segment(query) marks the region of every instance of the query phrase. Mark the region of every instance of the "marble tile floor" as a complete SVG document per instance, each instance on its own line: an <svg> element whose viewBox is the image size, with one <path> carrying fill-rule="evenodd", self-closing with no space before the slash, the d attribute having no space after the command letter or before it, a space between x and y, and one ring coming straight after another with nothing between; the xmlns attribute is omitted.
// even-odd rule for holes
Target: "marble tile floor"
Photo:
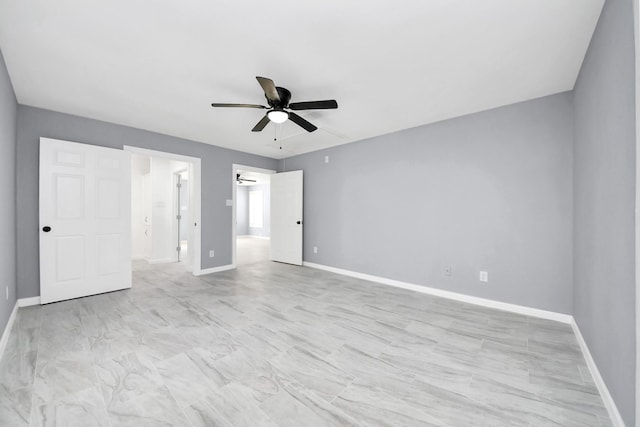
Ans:
<svg viewBox="0 0 640 427"><path fill-rule="evenodd" d="M19 310L0 368L0 426L328 426L606 426L611 424L571 329L567 325L451 301L316 270L259 260L230 271L195 278L179 264L151 265L135 262L133 289Z"/></svg>
<svg viewBox="0 0 640 427"><path fill-rule="evenodd" d="M267 239L248 236L238 236L236 239L236 266L243 266L269 260L269 249L270 241Z"/></svg>

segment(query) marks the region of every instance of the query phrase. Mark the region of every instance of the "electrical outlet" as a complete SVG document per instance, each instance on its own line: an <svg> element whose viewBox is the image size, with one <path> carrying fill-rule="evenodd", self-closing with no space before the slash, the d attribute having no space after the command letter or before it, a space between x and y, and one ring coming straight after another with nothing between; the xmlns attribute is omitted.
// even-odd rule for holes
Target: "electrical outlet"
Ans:
<svg viewBox="0 0 640 427"><path fill-rule="evenodd" d="M480 271L479 274L479 278L480 282L488 282L488 272L486 271Z"/></svg>
<svg viewBox="0 0 640 427"><path fill-rule="evenodd" d="M313 249L313 253L316 254L318 253L318 249L317 246L314 246Z"/></svg>
<svg viewBox="0 0 640 427"><path fill-rule="evenodd" d="M327 163L329 163L329 156L327 156L329 155L325 156L324 162Z"/></svg>
<svg viewBox="0 0 640 427"><path fill-rule="evenodd" d="M444 267L443 271L443 275L449 277L451 277L453 274L452 267L450 266L446 266L448 267Z"/></svg>
<svg viewBox="0 0 640 427"><path fill-rule="evenodd" d="M210 250L209 253L209 257L212 258L214 257L214 250Z"/></svg>

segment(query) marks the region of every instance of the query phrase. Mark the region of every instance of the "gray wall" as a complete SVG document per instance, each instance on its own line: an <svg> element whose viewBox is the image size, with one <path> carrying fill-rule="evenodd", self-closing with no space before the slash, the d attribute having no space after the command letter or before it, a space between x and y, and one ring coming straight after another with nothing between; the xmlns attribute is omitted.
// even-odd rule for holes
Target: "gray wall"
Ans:
<svg viewBox="0 0 640 427"><path fill-rule="evenodd" d="M248 235L249 233L248 224L249 220L248 201L248 187L237 185L236 204L236 236Z"/></svg>
<svg viewBox="0 0 640 427"><path fill-rule="evenodd" d="M17 208L20 213L17 220L18 243L17 248L18 260L17 264L18 298L39 296L38 217L38 183L39 137L48 137L114 148L119 148L128 145L202 158L202 231L201 261L202 269L231 264L232 209L224 203L233 196L232 167L234 163L275 170L277 164L276 160L137 129L21 105L18 109L17 194ZM208 258L209 249L215 251L215 258Z"/></svg>
<svg viewBox="0 0 640 427"><path fill-rule="evenodd" d="M572 95L564 93L290 158L279 164L287 170L304 169L304 260L326 265L496 300L565 313L572 312ZM489 282L483 285L478 279L479 270L489 271ZM445 266L453 267L453 277L444 277L442 271ZM318 246L318 254L313 253L312 246ZM325 154L330 157L329 163L324 163Z"/></svg>
<svg viewBox="0 0 640 427"><path fill-rule="evenodd" d="M1 51L0 52L0 180L3 184L0 188L0 236L2 243L0 251L0 337L4 330L16 301L16 191L15 187L16 181L16 140L17 102ZM5 299L5 289L8 285L9 291L9 299Z"/></svg>
<svg viewBox="0 0 640 427"><path fill-rule="evenodd" d="M264 184L257 185L253 185L248 187L248 193L252 191L262 191L263 195L263 227L261 228L248 227L248 234L254 236L266 237L270 237L270 185ZM249 200L249 196L247 193L247 200Z"/></svg>
<svg viewBox="0 0 640 427"><path fill-rule="evenodd" d="M635 382L635 227L634 220L635 198L635 79L634 25L631 0L607 0L577 81L574 96L575 138L574 155L574 316L595 361L627 425L634 426Z"/></svg>

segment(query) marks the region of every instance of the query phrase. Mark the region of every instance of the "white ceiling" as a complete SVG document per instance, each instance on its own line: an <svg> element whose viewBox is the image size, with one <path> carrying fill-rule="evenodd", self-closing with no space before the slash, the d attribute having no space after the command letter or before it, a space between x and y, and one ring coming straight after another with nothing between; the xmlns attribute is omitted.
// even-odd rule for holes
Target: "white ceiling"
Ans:
<svg viewBox="0 0 640 427"><path fill-rule="evenodd" d="M0 42L19 103L117 123L276 158L298 154L572 89L604 0L395 0L329 0L310 2L295 0L266 1L262 0L114 0L98 2L75 0L0 0ZM275 125L271 122L261 134L250 131L265 111L252 109L212 109L210 102L265 103L262 91L255 79L259 74L292 91L292 102L336 98L340 109L299 113L321 128L310 135L289 121L277 127L278 142L273 142Z"/></svg>

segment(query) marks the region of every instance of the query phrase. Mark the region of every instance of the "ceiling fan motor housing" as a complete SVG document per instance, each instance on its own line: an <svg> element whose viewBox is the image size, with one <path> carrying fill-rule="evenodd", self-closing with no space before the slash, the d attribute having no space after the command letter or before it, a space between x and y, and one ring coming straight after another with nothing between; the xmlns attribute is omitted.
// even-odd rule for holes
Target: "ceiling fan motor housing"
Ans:
<svg viewBox="0 0 640 427"><path fill-rule="evenodd" d="M282 109L287 107L291 98L291 93L288 89L281 87L276 87L280 100L272 100L267 97L268 104L275 109Z"/></svg>

